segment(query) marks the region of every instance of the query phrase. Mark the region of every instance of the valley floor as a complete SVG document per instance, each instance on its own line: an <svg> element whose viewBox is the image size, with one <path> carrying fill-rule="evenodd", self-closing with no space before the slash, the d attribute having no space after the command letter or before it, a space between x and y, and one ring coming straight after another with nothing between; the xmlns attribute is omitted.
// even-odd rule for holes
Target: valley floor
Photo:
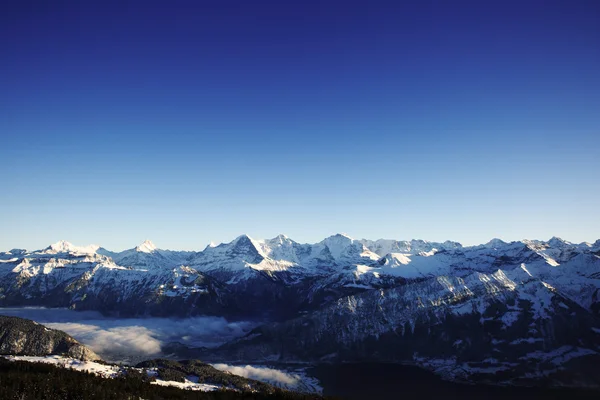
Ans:
<svg viewBox="0 0 600 400"><path fill-rule="evenodd" d="M350 400L379 399L400 399L404 400L415 399L490 399L531 400L538 399L542 400L561 399L571 400L582 399L600 399L600 391L568 388L512 387L507 386L471 385L448 382L430 372L415 366L392 364L351 363L347 364L322 364L306 371L319 380L324 389L323 395Z"/></svg>

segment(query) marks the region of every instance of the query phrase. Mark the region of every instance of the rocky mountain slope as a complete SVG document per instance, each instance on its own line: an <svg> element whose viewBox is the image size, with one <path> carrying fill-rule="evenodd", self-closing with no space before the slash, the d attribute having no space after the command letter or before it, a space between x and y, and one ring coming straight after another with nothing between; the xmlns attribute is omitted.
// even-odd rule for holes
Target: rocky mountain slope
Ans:
<svg viewBox="0 0 600 400"><path fill-rule="evenodd" d="M5 355L41 356L52 355L63 355L76 359L89 361L100 360L100 357L91 350L77 341L72 337L61 331L48 328L33 321L16 317L0 316L0 354Z"/></svg>
<svg viewBox="0 0 600 400"><path fill-rule="evenodd" d="M562 295L552 286L530 275L524 267L505 274L501 269L489 274L474 272L462 278L442 276L389 289L372 290L339 299L323 309L289 321L264 325L251 332L245 337L225 345L218 350L205 353L203 357L275 362L304 361L408 362L430 368L451 378L469 380L475 376L486 376L496 382L520 382L527 378L538 378L562 374L572 359L600 361L600 319L575 302ZM579 381L591 385L597 384L599 375L579 367L575 373ZM565 384L574 379L570 375Z"/></svg>

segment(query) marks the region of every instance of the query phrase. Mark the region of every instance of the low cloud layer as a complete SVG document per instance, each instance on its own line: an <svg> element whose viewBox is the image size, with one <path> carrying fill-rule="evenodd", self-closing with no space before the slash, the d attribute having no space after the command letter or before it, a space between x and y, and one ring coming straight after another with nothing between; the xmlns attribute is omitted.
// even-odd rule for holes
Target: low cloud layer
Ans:
<svg viewBox="0 0 600 400"><path fill-rule="evenodd" d="M250 365L242 366L237 366L225 364L211 364L217 369L223 371L227 371L233 374L273 384L277 386L291 388L297 387L301 380L300 375L287 373L279 370L263 367L255 367Z"/></svg>
<svg viewBox="0 0 600 400"><path fill-rule="evenodd" d="M92 348L95 352L108 358L113 359L122 357L126 358L149 357L160 355L161 351L161 342L152 330L142 326L103 327L98 325L78 323L46 323L45 325L51 328L61 330L66 332L81 342Z"/></svg>
<svg viewBox="0 0 600 400"><path fill-rule="evenodd" d="M282 370L261 366L243 365L231 365L221 363L212 365L217 369L223 371L227 371L233 374L269 383L275 386L286 389L309 393L323 394L323 389L318 379L308 374L305 368L290 368L284 371Z"/></svg>
<svg viewBox="0 0 600 400"><path fill-rule="evenodd" d="M131 361L160 356L162 346L171 342L179 342L192 347L214 347L245 334L257 324L248 322L230 322L220 317L197 317L182 319L160 318L134 318L116 319L103 317L100 313L88 311L81 312L65 309L23 308L5 308L0 310L0 314L16 316L31 319L52 328L64 331L91 348L100 355L110 361Z"/></svg>

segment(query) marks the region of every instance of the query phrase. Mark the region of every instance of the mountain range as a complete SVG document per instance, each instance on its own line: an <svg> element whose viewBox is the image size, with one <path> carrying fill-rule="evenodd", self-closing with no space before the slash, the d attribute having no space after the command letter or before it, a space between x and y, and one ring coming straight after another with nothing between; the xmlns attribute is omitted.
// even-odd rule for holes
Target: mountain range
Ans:
<svg viewBox="0 0 600 400"><path fill-rule="evenodd" d="M0 253L0 306L38 305L97 311L114 316L164 316L217 315L229 318L261 321L262 325L241 338L214 349L184 349L205 359L242 361L313 362L354 361L414 363L454 380L524 383L542 379L565 385L596 385L600 378L589 366L600 361L600 242L575 244L553 236L549 241L525 240L508 243L498 239L474 247L454 242L379 240L355 240L340 233L313 244L300 244L283 235L267 240L255 240L244 234L229 243L208 246L202 251L182 252L157 249L149 240L130 250L113 252L98 246L77 247L63 240L38 251L16 249Z"/></svg>

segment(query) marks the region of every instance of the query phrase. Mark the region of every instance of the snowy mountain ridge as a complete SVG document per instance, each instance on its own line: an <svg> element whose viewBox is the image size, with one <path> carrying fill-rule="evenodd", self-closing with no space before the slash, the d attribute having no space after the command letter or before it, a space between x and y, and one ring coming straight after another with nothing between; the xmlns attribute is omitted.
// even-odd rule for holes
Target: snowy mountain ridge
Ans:
<svg viewBox="0 0 600 400"><path fill-rule="evenodd" d="M492 273L498 270L511 271L524 265L534 276L550 281L587 309L600 301L598 279L600 275L600 242L576 244L554 237L547 241L526 240L507 243L499 239L493 239L485 244L465 247L454 241L443 242L353 239L343 234L336 234L314 244L301 244L284 235L279 235L272 239L257 240L243 234L231 242L208 246L202 251L175 251L158 249L149 239L129 250L114 252L95 245L77 246L65 241L60 241L42 250L32 251L14 249L0 254L0 282L4 285L0 300L12 304L31 303L49 296L61 304L72 306L74 302L86 307L103 308L108 300L90 302L89 294L119 290L118 299L140 298L151 304L166 296L176 299L187 299L211 292L234 298L241 291L257 295L251 287L272 290L280 296L289 296L300 289L303 297L295 307L308 303L312 305L358 291L389 287L410 281L442 276L463 277L473 272ZM226 307L224 300L218 296L207 301L217 308Z"/></svg>
<svg viewBox="0 0 600 400"><path fill-rule="evenodd" d="M63 240L37 251L13 250L0 254L0 262L18 262L15 266L35 260L39 261L42 272L48 273L52 268L79 263L97 263L104 268L120 267L132 270L169 270L183 266L189 267L201 273L216 273L223 281L238 281L251 278L257 273L287 273L285 279L300 279L304 277L338 274L352 275L359 280L378 278L383 275L407 279L413 279L444 274L461 274L464 269L488 272L492 267L533 263L535 269L542 265L557 267L578 257L587 259L579 261L595 264L600 250L600 242L575 244L554 237L547 241L526 240L507 243L499 239L493 239L485 244L465 247L456 242L448 241L442 243L419 240L403 241L380 239L375 241L363 239L355 240L346 235L336 234L314 244L301 244L281 234L272 239L256 240L243 234L231 242L208 246L202 251L175 251L158 249L149 239L134 248L117 253L95 245L77 246ZM544 269L544 273L557 274L550 269Z"/></svg>
<svg viewBox="0 0 600 400"><path fill-rule="evenodd" d="M465 246L458 242L448 240L444 242L432 242L418 239L406 240L384 239L373 240L365 239L354 239L345 234L337 234L330 236L315 244L300 244L282 233L271 239L255 239L243 233L231 242L218 244L211 242L204 250L217 247L235 244L240 241L250 242L263 256L294 262L294 252L288 249L296 247L314 246L323 245L328 247L331 254L339 258L344 250L349 246L363 245L365 250L376 254L381 257L391 253L405 253L414 254L434 250L467 250L481 248L497 249L513 243L521 243L534 247L550 247L558 249L572 247L594 251L600 251L600 238L593 243L585 242L576 244L554 236L547 241L525 239L518 241L506 242L501 239L494 238L484 244ZM158 248L151 240L146 240L130 250L125 250L121 252L113 252L97 245L77 246L65 240L61 240L39 251L49 254L71 253L80 254L94 253L99 250L113 254L121 254L127 252L137 252L152 253L156 251L190 254L203 252L167 250ZM23 249L13 249L0 254L27 252Z"/></svg>
<svg viewBox="0 0 600 400"><path fill-rule="evenodd" d="M600 242L576 244L554 237L547 241L527 240L508 242L497 239L473 247L450 241L441 242L353 239L339 233L314 244L301 244L284 235L260 241L243 234L230 242L207 246L204 250L195 252L161 250L148 240L129 250L115 252L96 246L78 246L62 241L36 251L15 249L0 253L0 306L29 306L66 307L77 310L95 310L113 316L176 316L209 315L265 322L260 328L236 342L201 357L220 357L227 360L243 355L245 360L310 361L324 359L414 362L440 373L452 362L463 362L461 370L482 373L482 365L498 360L490 371L507 370L523 366L516 376L532 376L541 372L537 365L559 354L561 358L583 363L589 357L600 357ZM551 364L543 374L560 373Z"/></svg>

